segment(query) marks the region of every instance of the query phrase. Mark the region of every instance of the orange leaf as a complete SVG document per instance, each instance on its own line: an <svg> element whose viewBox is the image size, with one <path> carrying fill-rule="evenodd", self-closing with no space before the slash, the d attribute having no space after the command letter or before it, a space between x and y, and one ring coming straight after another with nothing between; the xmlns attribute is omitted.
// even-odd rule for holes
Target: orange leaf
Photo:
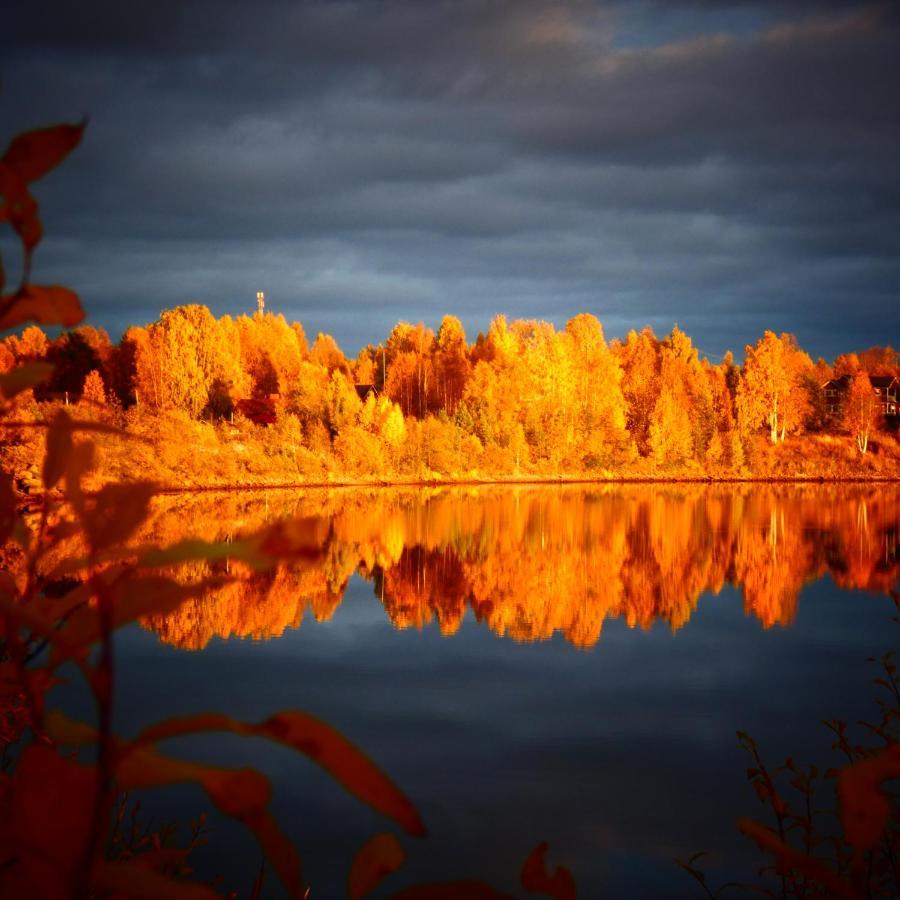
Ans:
<svg viewBox="0 0 900 900"><path fill-rule="evenodd" d="M122 747L116 767L116 776L119 787L126 790L189 782L200 784L218 809L225 814L240 821L253 832L261 847L294 898L302 900L304 894L300 861L295 849L278 827L266 809L272 792L269 783L264 776L252 769L226 769L162 756L151 747L128 744Z"/></svg>
<svg viewBox="0 0 900 900"><path fill-rule="evenodd" d="M80 142L87 123L86 119L77 125L63 124L28 131L15 136L0 161L11 168L22 181L28 183L38 179L57 166Z"/></svg>
<svg viewBox="0 0 900 900"><path fill-rule="evenodd" d="M83 521L91 547L96 551L104 549L112 545L124 543L145 519L149 508L150 501L157 491L157 486L150 482L135 482L120 484L110 484L103 487L85 506L83 514Z"/></svg>
<svg viewBox="0 0 900 900"><path fill-rule="evenodd" d="M29 321L33 321L47 325L59 325L70 327L78 324L84 319L85 315L78 296L70 289L60 286L43 286L30 285L14 294L5 296L0 303L0 331L8 330Z"/></svg>
<svg viewBox="0 0 900 900"><path fill-rule="evenodd" d="M71 420L66 412L60 410L52 420L47 436L45 453L43 465L43 484L49 490L55 486L64 473L69 455L72 449L72 435Z"/></svg>
<svg viewBox="0 0 900 900"><path fill-rule="evenodd" d="M241 560L257 570L272 568L273 560L259 552L258 547L245 540L229 542L209 542L196 539L186 539L166 548L152 548L143 553L138 560L139 565L154 568L198 560L214 561L228 558Z"/></svg>
<svg viewBox="0 0 900 900"><path fill-rule="evenodd" d="M521 874L521 881L523 888L534 893L540 893L558 900L575 900L577 894L575 882L569 870L564 867L557 867L552 876L547 875L545 856L548 846L547 842L542 842L532 851L524 863Z"/></svg>
<svg viewBox="0 0 900 900"><path fill-rule="evenodd" d="M0 375L0 394L9 400L24 391L32 388L44 382L52 373L54 368L51 364L40 362L34 362L20 365L4 375Z"/></svg>
<svg viewBox="0 0 900 900"><path fill-rule="evenodd" d="M52 710L46 715L44 725L46 734L59 744L78 746L95 743L98 737L97 729L88 723L72 719L60 710Z"/></svg>
<svg viewBox="0 0 900 900"><path fill-rule="evenodd" d="M244 562L258 570L271 569L278 559L295 558L313 561L321 559L326 536L321 519L300 518L280 522L231 542L208 542L192 539L185 540L167 548L151 548L140 557L139 564L148 567L156 567L194 560L214 560L228 558Z"/></svg>
<svg viewBox="0 0 900 900"><path fill-rule="evenodd" d="M24 626L28 628L35 634L39 635L50 643L54 652L64 659L73 659L92 688L96 690L96 680L93 672L80 657L78 648L56 629L54 623L48 621L31 609L24 607L0 593L0 615L12 621L18 626Z"/></svg>
<svg viewBox="0 0 900 900"><path fill-rule="evenodd" d="M112 628L118 628L143 616L155 614L165 615L175 610L187 599L204 594L211 588L219 586L228 579L215 578L184 585L171 579L154 576L118 580L123 569L109 569L98 576L112 593ZM80 653L101 638L101 630L99 614L96 607L86 605L77 608L60 632L66 642L67 650L58 641L51 654L49 666L54 667L64 662L72 651Z"/></svg>
<svg viewBox="0 0 900 900"><path fill-rule="evenodd" d="M455 882L439 883L413 886L390 896L389 900L516 900L511 895L499 892L482 882L469 880Z"/></svg>
<svg viewBox="0 0 900 900"><path fill-rule="evenodd" d="M413 805L379 768L331 726L300 710L278 713L260 724L243 723L223 715L211 714L170 719L142 732L135 743L151 743L186 734L205 731L222 731L268 738L292 748L308 756L366 804L397 822L410 834L424 836L425 828Z"/></svg>
<svg viewBox="0 0 900 900"><path fill-rule="evenodd" d="M361 900L368 895L388 876L399 869L405 858L405 853L394 835L386 832L374 836L365 843L354 857L348 877L347 891L349 900Z"/></svg>
<svg viewBox="0 0 900 900"><path fill-rule="evenodd" d="M85 475L93 469L95 456L93 443L89 441L81 441L73 444L67 455L65 462L65 477L67 498L79 515L84 516L84 497L82 489L82 481Z"/></svg>
<svg viewBox="0 0 900 900"><path fill-rule="evenodd" d="M267 810L256 810L241 820L254 834L264 853L295 900L304 900L306 893L304 889L300 859L295 847L283 833Z"/></svg>

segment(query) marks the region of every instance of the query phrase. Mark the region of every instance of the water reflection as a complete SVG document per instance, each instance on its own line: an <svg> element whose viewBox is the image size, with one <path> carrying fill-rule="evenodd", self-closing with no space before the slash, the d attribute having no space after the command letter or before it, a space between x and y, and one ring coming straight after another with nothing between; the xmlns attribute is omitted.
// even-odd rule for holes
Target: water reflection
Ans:
<svg viewBox="0 0 900 900"><path fill-rule="evenodd" d="M187 649L202 649L214 637L267 639L299 626L308 609L317 621L330 619L341 602L352 574L368 579L392 624L399 629L438 626L444 635L455 634L468 611L496 635L522 642L545 641L558 632L579 649L595 646L608 619L622 619L631 627L647 629L660 620L676 631L689 623L701 595L732 583L742 591L745 612L766 628L793 623L802 586L829 575L838 586L889 594L898 602L898 532L900 528L900 488L893 485L841 486L632 486L606 487L527 487L432 491L312 492L301 495L208 495L161 497L141 539L169 544L189 534L222 541L279 516L315 517L324 552L319 564L283 564L267 575L241 573L239 564L217 563L242 577L168 615L149 617L143 624L157 632L163 641ZM177 576L188 581L205 577L213 567L205 563L181 567Z"/></svg>

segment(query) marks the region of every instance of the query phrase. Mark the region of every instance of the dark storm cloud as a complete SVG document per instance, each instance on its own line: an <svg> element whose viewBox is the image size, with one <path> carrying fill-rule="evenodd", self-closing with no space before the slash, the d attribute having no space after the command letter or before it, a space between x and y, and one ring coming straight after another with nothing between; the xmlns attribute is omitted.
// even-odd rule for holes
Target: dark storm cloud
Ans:
<svg viewBox="0 0 900 900"><path fill-rule="evenodd" d="M84 145L41 189L49 237L37 260L39 274L77 286L100 321L115 327L155 317L161 308L181 302L204 301L216 312L247 310L259 288L268 291L271 307L301 319L309 331L330 330L349 351L382 337L398 318L436 322L445 311L459 314L472 333L496 313L563 320L582 309L598 313L611 335L648 323L664 332L677 320L710 354L740 348L767 327L794 331L813 353L896 340L900 284L900 20L893 5L831 2L725 2L566 4L520 0L417 2L234 2L130 4L22 4L13 12L0 107L12 130L89 111L92 119Z"/></svg>

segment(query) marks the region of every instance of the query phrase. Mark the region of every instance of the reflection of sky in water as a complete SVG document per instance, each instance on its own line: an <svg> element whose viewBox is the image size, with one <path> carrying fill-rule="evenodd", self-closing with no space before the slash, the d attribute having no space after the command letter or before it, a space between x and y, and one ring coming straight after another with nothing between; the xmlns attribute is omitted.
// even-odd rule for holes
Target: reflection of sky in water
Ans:
<svg viewBox="0 0 900 900"><path fill-rule="evenodd" d="M706 849L713 882L752 875L760 857L733 825L737 816L764 814L743 775L748 761L736 745L737 728L752 733L773 765L787 757L836 764L822 719L837 717L853 720L873 715L872 668L865 658L890 648L892 605L888 598L838 590L828 577L804 588L793 626L763 630L757 620L744 614L740 594L727 586L718 597L704 594L688 624L675 634L662 622L643 632L610 619L596 648L577 651L559 635L546 642L525 645L498 638L468 613L459 634L442 639L436 623L423 631L394 631L370 584L355 576L332 620L318 624L307 616L302 627L268 642L214 640L202 653L187 653L159 643L155 635L135 627L119 636L121 676L116 728L126 736L164 715L219 710L254 721L281 708L303 708L334 724L372 756L415 801L431 833L425 842L403 839L410 854L402 878L481 877L514 891L524 856L542 839L551 842L550 862L570 865L585 896L696 896L693 883L671 861ZM210 736L171 743L170 750L222 763L256 765L274 780L274 813L299 846L315 897L341 896L351 854L371 833L389 826L303 759L263 741ZM215 817L210 847L196 857L204 871L225 873L228 885L247 893L260 858L253 842L241 829ZM158 816L185 820L210 806L199 790L184 788L151 793L146 802ZM394 890L404 881L397 875L389 883Z"/></svg>

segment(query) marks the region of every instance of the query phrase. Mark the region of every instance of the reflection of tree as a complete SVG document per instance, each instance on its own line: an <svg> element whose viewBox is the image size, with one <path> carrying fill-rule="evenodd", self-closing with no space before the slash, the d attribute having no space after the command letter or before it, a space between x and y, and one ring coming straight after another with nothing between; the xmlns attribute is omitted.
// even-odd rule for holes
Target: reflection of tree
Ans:
<svg viewBox="0 0 900 900"><path fill-rule="evenodd" d="M228 583L202 598L187 600L176 612L169 615L148 617L143 624L157 632L163 641L188 649L203 649L213 637L228 638L232 637L262 639L281 636L287 628L299 628L306 608L310 608L317 621L329 620L342 599L342 590L334 593L328 586L321 570L298 571L282 565L272 576L256 575L240 581Z"/></svg>
<svg viewBox="0 0 900 900"><path fill-rule="evenodd" d="M745 512L745 525L738 536L734 562L736 579L743 586L745 610L759 618L764 627L790 624L795 617L797 600L803 583L816 576L812 558L813 550L802 530L802 524L791 518L794 510L777 502L764 504L748 503Z"/></svg>
<svg viewBox="0 0 900 900"><path fill-rule="evenodd" d="M468 610L495 633L519 641L547 640L558 632L579 648L596 644L606 619L621 619L630 627L645 629L660 621L676 631L689 620L702 593L717 594L727 582L743 589L745 609L767 627L792 623L802 585L828 573L840 587L897 593L900 489L883 487L740 486L727 489L684 485L537 489L309 492L252 496L232 494L159 499L138 541L172 544L190 532L211 540L228 540L281 516L316 516L324 555L314 564L283 564L271 574L250 574L180 608L176 613L146 621L165 641L187 648L202 648L213 637L271 638L300 625L307 608L318 621L332 616L353 573L369 580L396 628L424 628L436 622L445 635L456 633ZM207 563L179 568L178 577L188 582L213 575ZM223 561L214 565L235 572L241 567Z"/></svg>

